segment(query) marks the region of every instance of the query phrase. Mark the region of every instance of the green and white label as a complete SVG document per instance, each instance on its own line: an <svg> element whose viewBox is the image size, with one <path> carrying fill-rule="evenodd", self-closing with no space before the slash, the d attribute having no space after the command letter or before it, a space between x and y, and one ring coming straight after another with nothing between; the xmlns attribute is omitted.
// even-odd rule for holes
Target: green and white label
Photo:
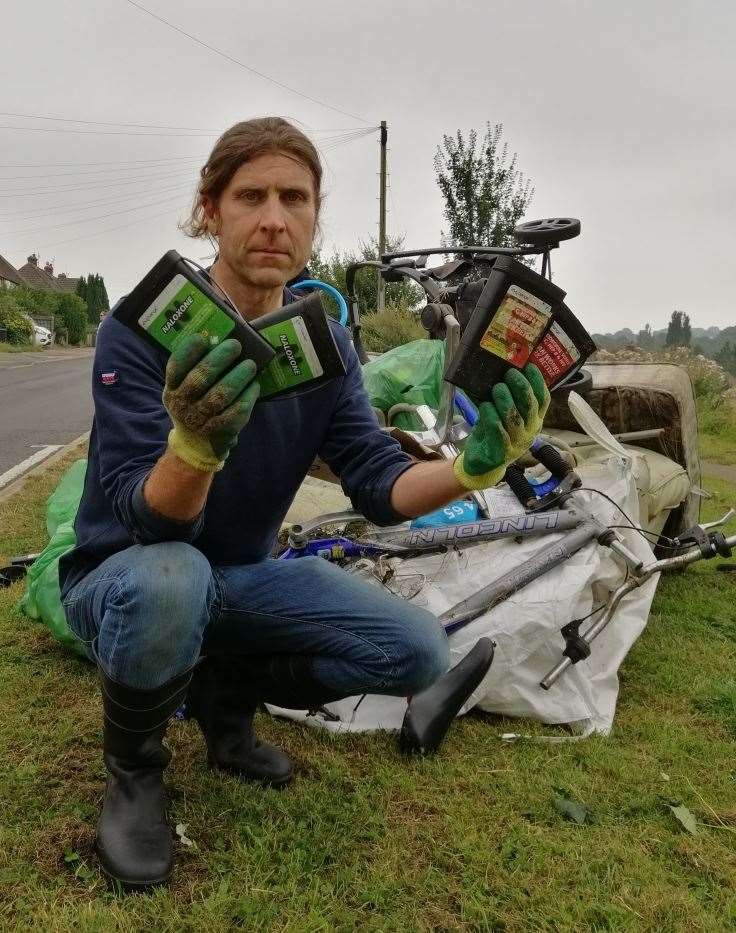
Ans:
<svg viewBox="0 0 736 933"><path fill-rule="evenodd" d="M277 351L274 357L259 375L262 398L297 386L322 376L324 372L306 326L304 319L299 315L268 326L259 331L260 335Z"/></svg>
<svg viewBox="0 0 736 933"><path fill-rule="evenodd" d="M213 347L226 338L236 326L234 320L230 317L193 283L183 275L177 274L137 321L159 344L171 351L182 338L197 333L206 338Z"/></svg>

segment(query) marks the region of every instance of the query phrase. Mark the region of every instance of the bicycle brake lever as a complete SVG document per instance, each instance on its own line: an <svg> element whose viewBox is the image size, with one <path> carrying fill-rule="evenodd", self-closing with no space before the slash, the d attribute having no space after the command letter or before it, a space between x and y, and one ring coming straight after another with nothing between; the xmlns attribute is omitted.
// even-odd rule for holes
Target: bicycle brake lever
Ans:
<svg viewBox="0 0 736 933"><path fill-rule="evenodd" d="M731 549L726 538L722 533L711 530L725 525L730 519L736 515L736 511L732 507L723 517L712 522L692 526L674 539L675 545L680 547L697 546L700 550L703 559L709 559L718 555L726 557L731 557Z"/></svg>
<svg viewBox="0 0 736 933"><path fill-rule="evenodd" d="M358 512L354 510L348 510L340 512L330 513L322 515L311 521L299 524L293 524L289 530L289 540L290 546L295 547L304 546L307 536L326 525L350 521L365 521L364 517Z"/></svg>

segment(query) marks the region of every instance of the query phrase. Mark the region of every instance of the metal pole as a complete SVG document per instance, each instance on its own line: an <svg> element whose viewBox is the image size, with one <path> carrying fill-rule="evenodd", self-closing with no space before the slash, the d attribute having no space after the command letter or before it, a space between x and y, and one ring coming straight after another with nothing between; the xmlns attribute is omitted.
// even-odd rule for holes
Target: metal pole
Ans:
<svg viewBox="0 0 736 933"><path fill-rule="evenodd" d="M385 120L380 123L380 174L379 197L379 234L378 241L379 261L386 248L386 191L387 169L386 157L387 147L387 124ZM377 272L378 279L377 306L378 311L385 309L385 283L381 274Z"/></svg>

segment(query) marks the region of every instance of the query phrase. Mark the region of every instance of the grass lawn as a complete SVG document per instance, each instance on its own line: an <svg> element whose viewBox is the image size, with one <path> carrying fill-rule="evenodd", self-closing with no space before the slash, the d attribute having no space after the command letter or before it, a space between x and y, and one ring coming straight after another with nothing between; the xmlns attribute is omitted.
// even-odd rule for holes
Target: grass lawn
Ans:
<svg viewBox="0 0 736 933"><path fill-rule="evenodd" d="M700 450L702 459L721 464L736 465L736 411L731 407L722 406L716 409L712 408L702 399L699 404Z"/></svg>
<svg viewBox="0 0 736 933"><path fill-rule="evenodd" d="M0 353L11 353L34 352L41 352L44 348L33 345L15 345L4 342L0 342Z"/></svg>
<svg viewBox="0 0 736 933"><path fill-rule="evenodd" d="M707 434L701 436L700 445L701 456L703 460L721 464L736 465L736 426L730 431L725 431L721 434Z"/></svg>
<svg viewBox="0 0 736 933"><path fill-rule="evenodd" d="M14 610L23 585L0 591L0 904L0 929L55 931L224 931L235 930L344 931L485 930L508 931L577 930L717 931L736 927L736 799L734 755L736 716L736 576L716 572L714 562L661 582L649 627L623 665L620 706L613 735L568 745L500 744L501 731L541 732L537 725L470 716L457 723L439 758L407 762L396 753L393 738L385 735L340 738L260 717L260 734L285 746L301 764L294 786L283 792L259 790L206 771L201 740L193 723L175 723L169 734L175 757L167 776L173 788L172 823L184 823L193 847L180 846L172 886L152 894L121 897L110 891L96 868L92 845L104 774L100 751L100 707L93 670L55 645L43 630ZM0 504L0 559L44 544L43 502L64 465L50 474L30 481L20 496ZM591 808L584 826L566 821L555 808L556 787ZM736 487L708 480L716 496L703 511L714 515L736 499ZM684 831L667 804L680 800L698 819L696 835Z"/></svg>

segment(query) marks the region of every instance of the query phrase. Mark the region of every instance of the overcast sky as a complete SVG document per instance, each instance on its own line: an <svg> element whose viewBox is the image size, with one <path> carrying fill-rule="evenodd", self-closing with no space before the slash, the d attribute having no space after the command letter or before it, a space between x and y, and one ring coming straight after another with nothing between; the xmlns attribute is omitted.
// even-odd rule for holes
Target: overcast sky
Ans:
<svg viewBox="0 0 736 933"><path fill-rule="evenodd" d="M312 102L239 67L147 15L125 0L37 0L3 3L0 89L0 253L18 267L33 250L68 275L103 273L112 300L132 286L168 248L196 258L208 255L208 244L185 239L176 228L189 203L197 169L220 131L239 119L275 113L298 120L324 148L328 197L323 222L325 248L350 248L378 231L378 133L346 141L343 134L389 121L390 233L404 235L407 248L438 244L444 220L432 160L443 133L497 122L537 191L526 218L572 214L582 220L582 234L553 255L554 277L585 324L594 331L665 324L674 308L688 311L695 326L736 324L734 259L736 203L736 3L650 0L638 3L410 0L310 0L306 2L237 0L137 0L147 9L250 67L335 109ZM106 127L32 119L8 113L108 122ZM184 129L123 128L122 123L151 124Z"/></svg>

